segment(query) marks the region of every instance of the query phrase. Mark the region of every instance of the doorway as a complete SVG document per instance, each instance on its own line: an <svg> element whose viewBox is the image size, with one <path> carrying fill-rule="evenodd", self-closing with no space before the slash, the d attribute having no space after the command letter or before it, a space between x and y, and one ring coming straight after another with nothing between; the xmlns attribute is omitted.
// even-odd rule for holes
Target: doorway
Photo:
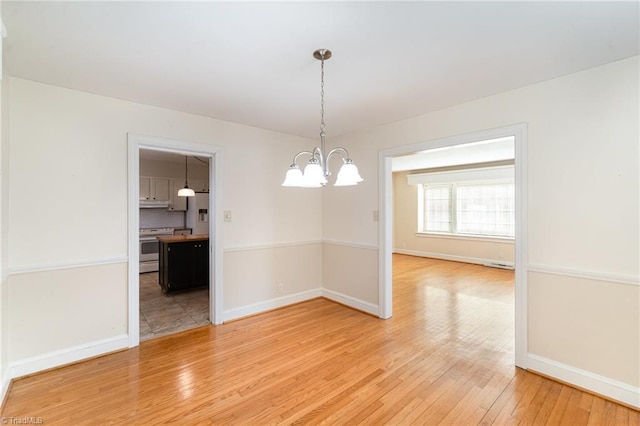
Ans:
<svg viewBox="0 0 640 426"><path fill-rule="evenodd" d="M129 156L129 244L128 293L129 297L128 316L129 348L139 345L141 332L140 301L141 292L140 281L140 258L139 249L141 224L150 223L148 217L141 219L139 211L142 186L141 179L140 150L152 152L159 156L199 157L201 161L209 162L207 170L210 193L206 202L209 238L203 249L204 256L208 259L208 277L209 287L203 290L208 293L208 313L198 312L201 323L205 314L212 324L220 324L222 319L222 242L221 225L222 221L221 202L222 187L221 182L221 148L216 146L138 135L128 134ZM153 290L158 282L149 275L144 278L143 288L147 285ZM161 193L166 182L160 179L158 183ZM153 200L153 202L165 203L161 200ZM169 210L164 209L165 214L169 214ZM181 298L189 300L189 296ZM188 303L182 299L183 304Z"/></svg>
<svg viewBox="0 0 640 426"><path fill-rule="evenodd" d="M145 149L139 149L140 188L139 199L140 259L139 270L140 342L209 324L209 258L206 254L206 247L201 247L209 238L208 208L210 192L209 177L209 157ZM192 252L194 247L200 248L196 252L206 255L180 257L178 248L185 248ZM190 196L180 195L187 184L195 192ZM170 246L162 241L176 241ZM196 277L194 270L199 272Z"/></svg>
<svg viewBox="0 0 640 426"><path fill-rule="evenodd" d="M393 237L393 187L392 164L394 158L431 150L465 145L493 139L514 137L515 201L516 208L515 217L515 359L515 365L526 369L527 339L526 268L526 249L527 245L526 234L526 151L526 123L474 133L382 150L379 153L379 212L380 216L379 233L379 318L390 318L392 314L392 269Z"/></svg>

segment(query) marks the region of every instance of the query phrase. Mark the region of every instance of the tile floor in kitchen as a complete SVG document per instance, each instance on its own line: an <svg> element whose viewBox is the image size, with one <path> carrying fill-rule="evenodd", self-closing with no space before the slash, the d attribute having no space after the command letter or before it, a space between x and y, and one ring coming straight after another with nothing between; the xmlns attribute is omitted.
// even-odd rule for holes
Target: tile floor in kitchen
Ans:
<svg viewBox="0 0 640 426"><path fill-rule="evenodd" d="M209 292L208 288L189 290L171 293L167 297L163 294L158 282L158 272L140 273L140 341L146 340L209 324Z"/></svg>

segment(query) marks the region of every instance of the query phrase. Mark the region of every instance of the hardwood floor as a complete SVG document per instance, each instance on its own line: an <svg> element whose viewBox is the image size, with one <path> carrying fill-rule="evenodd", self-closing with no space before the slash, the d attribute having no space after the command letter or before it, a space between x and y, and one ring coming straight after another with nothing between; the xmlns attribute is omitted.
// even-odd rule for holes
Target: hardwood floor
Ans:
<svg viewBox="0 0 640 426"><path fill-rule="evenodd" d="M139 347L15 381L3 409L2 417L41 417L45 424L152 424L156 423L261 425L266 424L393 424L525 424L640 425L639 412L513 367L513 272L473 265L396 255L394 259L394 318L384 321L321 298L216 327L208 326L144 342Z"/></svg>

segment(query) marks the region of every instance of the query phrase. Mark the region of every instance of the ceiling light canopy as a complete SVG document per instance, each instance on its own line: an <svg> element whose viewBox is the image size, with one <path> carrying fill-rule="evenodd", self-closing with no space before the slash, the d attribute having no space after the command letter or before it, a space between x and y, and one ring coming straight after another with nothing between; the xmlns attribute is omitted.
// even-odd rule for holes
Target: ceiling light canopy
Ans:
<svg viewBox="0 0 640 426"><path fill-rule="evenodd" d="M347 150L341 147L337 147L330 150L327 155L325 145L324 98L324 62L332 56L331 51L326 49L318 49L313 54L315 58L321 61L321 110L320 137L321 143L320 147L316 147L311 151L302 151L295 155L292 164L287 172L282 186L312 188L325 186L328 182L327 178L331 175L329 168L329 161L331 157L338 156L342 158L343 163L338 173L334 186L351 186L363 181L356 166L350 158ZM296 162L301 155L306 155L310 157L303 173Z"/></svg>

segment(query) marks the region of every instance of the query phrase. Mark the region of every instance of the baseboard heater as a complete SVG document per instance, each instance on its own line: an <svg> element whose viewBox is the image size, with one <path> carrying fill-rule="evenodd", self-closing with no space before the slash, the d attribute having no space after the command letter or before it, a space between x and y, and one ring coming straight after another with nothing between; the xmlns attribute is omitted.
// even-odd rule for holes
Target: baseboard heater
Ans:
<svg viewBox="0 0 640 426"><path fill-rule="evenodd" d="M511 264L494 262L488 262L490 263L485 263L483 266L496 268L513 270L515 265Z"/></svg>

